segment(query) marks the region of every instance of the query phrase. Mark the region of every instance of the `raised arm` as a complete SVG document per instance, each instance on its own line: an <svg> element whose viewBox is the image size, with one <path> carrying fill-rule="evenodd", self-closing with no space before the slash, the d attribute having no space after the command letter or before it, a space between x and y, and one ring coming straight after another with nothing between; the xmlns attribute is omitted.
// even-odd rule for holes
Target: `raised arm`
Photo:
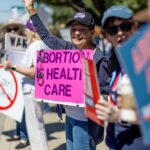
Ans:
<svg viewBox="0 0 150 150"><path fill-rule="evenodd" d="M35 13L36 15L36 11L34 7L34 0L24 0L24 3L27 10L30 16L34 15Z"/></svg>
<svg viewBox="0 0 150 150"><path fill-rule="evenodd" d="M24 0L24 3L27 10L33 23L35 27L37 32L43 41L49 48L54 49L71 49L76 47L71 43L63 40L55 36L47 30L47 29L43 24L36 11L34 7L34 0Z"/></svg>

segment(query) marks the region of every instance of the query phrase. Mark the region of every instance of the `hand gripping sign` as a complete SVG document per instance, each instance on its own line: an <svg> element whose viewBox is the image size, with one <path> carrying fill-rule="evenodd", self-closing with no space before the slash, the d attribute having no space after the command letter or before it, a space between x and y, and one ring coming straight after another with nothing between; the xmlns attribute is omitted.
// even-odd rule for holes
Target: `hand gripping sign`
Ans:
<svg viewBox="0 0 150 150"><path fill-rule="evenodd" d="M10 71L6 71L3 66L0 66L0 112L4 113L4 114L9 116L13 118L18 121L21 121L22 117L23 107L24 106L23 95L21 91L22 87L21 86L20 81L16 74L14 72Z"/></svg>

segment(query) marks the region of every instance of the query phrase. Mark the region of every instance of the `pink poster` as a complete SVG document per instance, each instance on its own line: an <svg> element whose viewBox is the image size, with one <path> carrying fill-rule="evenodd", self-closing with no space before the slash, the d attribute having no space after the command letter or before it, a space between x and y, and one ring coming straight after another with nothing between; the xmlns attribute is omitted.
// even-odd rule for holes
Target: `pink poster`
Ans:
<svg viewBox="0 0 150 150"><path fill-rule="evenodd" d="M93 55L93 50L85 50L79 51L81 50L49 50L43 51L45 50L41 50L37 52L36 70L35 87L35 95L36 99L41 101L42 100L46 102L62 104L69 105L77 105L84 106L84 92L83 73L82 69L83 63L82 55L83 56L92 59Z"/></svg>

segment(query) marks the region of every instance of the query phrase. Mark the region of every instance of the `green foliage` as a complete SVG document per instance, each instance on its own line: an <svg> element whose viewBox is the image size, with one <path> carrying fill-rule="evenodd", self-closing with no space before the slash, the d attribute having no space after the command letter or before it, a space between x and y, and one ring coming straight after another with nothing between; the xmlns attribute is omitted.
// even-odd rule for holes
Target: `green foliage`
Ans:
<svg viewBox="0 0 150 150"><path fill-rule="evenodd" d="M86 8L90 8L91 10L97 14L99 14L99 12L95 7L93 4L92 0L83 0L83 2L86 7Z"/></svg>
<svg viewBox="0 0 150 150"><path fill-rule="evenodd" d="M56 22L63 23L67 21L73 16L74 12L74 10L70 7L65 6L57 7L59 6L54 6L52 7L54 11L53 16L53 21L54 25Z"/></svg>
<svg viewBox="0 0 150 150"><path fill-rule="evenodd" d="M135 12L137 12L147 7L147 0L41 0L39 1L45 3L49 5L54 6L54 23L59 21L59 22L63 21L66 22L71 17L75 10L76 11L81 11L85 10L90 12L93 16L95 19L97 25L100 21L99 21L102 16L103 12L109 7L115 4L116 5L126 5L130 7Z"/></svg>
<svg viewBox="0 0 150 150"><path fill-rule="evenodd" d="M0 31L1 29L3 25L4 24L0 24Z"/></svg>
<svg viewBox="0 0 150 150"><path fill-rule="evenodd" d="M119 1L115 1L114 4L120 4L128 6L134 11L136 12L140 10L142 10L142 9L147 7L147 0L117 0Z"/></svg>

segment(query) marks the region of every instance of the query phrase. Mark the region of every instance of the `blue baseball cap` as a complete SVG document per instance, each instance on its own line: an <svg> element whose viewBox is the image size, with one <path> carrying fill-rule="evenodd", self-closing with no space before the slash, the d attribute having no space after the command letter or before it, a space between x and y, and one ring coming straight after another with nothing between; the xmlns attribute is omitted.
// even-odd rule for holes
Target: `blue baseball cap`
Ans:
<svg viewBox="0 0 150 150"><path fill-rule="evenodd" d="M131 9L130 10L127 6L121 5L115 5L109 8L105 11L101 21L101 25L103 29L105 26L106 21L110 18L113 17L115 17L123 19L129 19L133 17L133 13Z"/></svg>

